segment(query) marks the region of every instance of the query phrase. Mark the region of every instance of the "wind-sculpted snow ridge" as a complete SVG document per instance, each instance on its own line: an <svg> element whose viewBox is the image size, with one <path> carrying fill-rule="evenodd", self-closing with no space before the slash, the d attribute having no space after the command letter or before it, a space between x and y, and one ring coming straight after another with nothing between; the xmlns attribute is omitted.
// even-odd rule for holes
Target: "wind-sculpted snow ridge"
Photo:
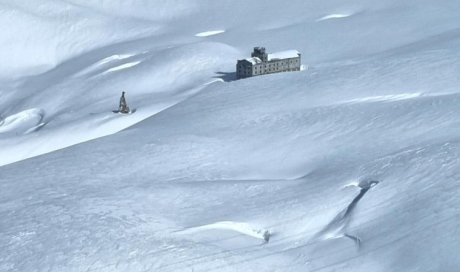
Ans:
<svg viewBox="0 0 460 272"><path fill-rule="evenodd" d="M316 235L316 239L320 238L323 239L335 239L344 237L349 238L354 241L359 248L361 242L360 238L347 232L347 228L352 218L352 214L356 207L358 203L369 190L380 182L372 180L370 181L363 181L356 184L360 188L360 192L345 209L335 216L333 220L322 230Z"/></svg>
<svg viewBox="0 0 460 272"><path fill-rule="evenodd" d="M181 231L181 233L186 234L192 234L196 232L200 232L208 230L226 230L233 231L255 238L263 240L266 242L269 242L270 236L270 231L265 229L256 228L247 223L241 222L226 221L218 222L201 226L191 228Z"/></svg>
<svg viewBox="0 0 460 272"><path fill-rule="evenodd" d="M30 109L0 119L0 138L2 138L13 135L20 135L29 133L37 130L45 125L42 121L44 117L45 113L42 109Z"/></svg>
<svg viewBox="0 0 460 272"><path fill-rule="evenodd" d="M141 61L135 61L133 62L128 62L118 66L114 67L111 68L104 72L104 73L108 73L117 71L130 68L135 66L141 63Z"/></svg>

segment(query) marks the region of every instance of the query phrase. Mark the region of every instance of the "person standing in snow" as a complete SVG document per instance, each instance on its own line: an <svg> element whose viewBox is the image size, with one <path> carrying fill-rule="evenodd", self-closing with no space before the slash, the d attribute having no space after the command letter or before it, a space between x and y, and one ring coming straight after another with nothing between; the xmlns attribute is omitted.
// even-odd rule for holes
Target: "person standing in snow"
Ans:
<svg viewBox="0 0 460 272"><path fill-rule="evenodd" d="M129 113L129 111L130 111L128 106L127 105L125 97L125 93L123 90L121 97L120 96L119 108L119 112L122 113Z"/></svg>

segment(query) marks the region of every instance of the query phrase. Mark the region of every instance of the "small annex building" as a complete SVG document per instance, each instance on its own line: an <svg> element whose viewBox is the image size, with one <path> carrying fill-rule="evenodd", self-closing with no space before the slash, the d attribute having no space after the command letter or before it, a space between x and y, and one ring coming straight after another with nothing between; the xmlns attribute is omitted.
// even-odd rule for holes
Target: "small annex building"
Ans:
<svg viewBox="0 0 460 272"><path fill-rule="evenodd" d="M300 71L301 67L301 54L296 50L291 50L268 54L267 55L266 51L264 47L254 47L254 50L251 55L251 58L242 59L237 61L236 71L236 75L238 79L243 78L267 74L274 73L293 71Z"/></svg>

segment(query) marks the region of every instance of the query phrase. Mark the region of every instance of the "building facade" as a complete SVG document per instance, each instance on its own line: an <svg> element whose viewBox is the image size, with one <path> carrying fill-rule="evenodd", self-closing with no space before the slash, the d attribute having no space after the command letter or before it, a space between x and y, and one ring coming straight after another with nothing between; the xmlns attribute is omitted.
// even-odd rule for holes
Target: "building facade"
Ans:
<svg viewBox="0 0 460 272"><path fill-rule="evenodd" d="M267 54L264 47L255 47L252 53L250 58L239 60L237 62L236 71L236 75L238 79L243 78L267 74L291 71L300 71L301 65L301 54L296 50L291 50L269 54Z"/></svg>

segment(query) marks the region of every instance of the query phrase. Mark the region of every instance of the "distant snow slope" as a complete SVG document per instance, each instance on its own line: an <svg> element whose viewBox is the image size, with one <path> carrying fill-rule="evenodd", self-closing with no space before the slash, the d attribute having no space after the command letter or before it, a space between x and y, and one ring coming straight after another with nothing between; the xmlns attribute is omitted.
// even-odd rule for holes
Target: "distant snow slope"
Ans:
<svg viewBox="0 0 460 272"><path fill-rule="evenodd" d="M460 76L460 4L455 1L338 1L281 1L253 2L193 0L157 1L45 1L32 6L26 1L0 1L2 23L11 27L1 33L0 52L6 60L0 70L0 231L0 271L363 271L457 272L460 262L454 253L459 251L460 135ZM269 52L298 49L308 70L235 80L235 59L248 57L253 46L265 46ZM137 112L130 115L113 114L122 90L127 92L127 104ZM354 14L344 19L316 21L328 14ZM197 32L225 29L221 34L196 37ZM379 185L367 188L375 180Z"/></svg>
<svg viewBox="0 0 460 272"><path fill-rule="evenodd" d="M228 63L221 57L225 54L233 57L236 51L230 47L219 43L202 43L177 46L172 48L153 48L143 41L131 42L129 50L121 47L119 54L113 54L115 49L92 53L65 63L61 66L41 75L30 78L19 84L18 96L13 96L3 104L8 110L1 115L18 115L16 111L36 107L47 110L42 120L48 124L39 132L32 135L8 134L12 137L0 137L0 143L5 147L0 150L0 165L13 162L52 151L119 131L181 101L187 97L194 94L209 83L214 81L215 72ZM128 106L138 109L135 115L127 116L114 115L111 111L117 108L121 91L126 91Z"/></svg>

